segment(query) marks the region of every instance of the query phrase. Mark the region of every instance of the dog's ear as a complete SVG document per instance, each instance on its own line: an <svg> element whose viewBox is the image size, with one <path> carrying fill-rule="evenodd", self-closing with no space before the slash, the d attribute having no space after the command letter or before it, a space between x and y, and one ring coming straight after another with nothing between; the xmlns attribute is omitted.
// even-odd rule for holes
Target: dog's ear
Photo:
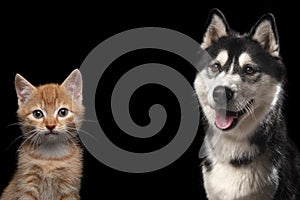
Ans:
<svg viewBox="0 0 300 200"><path fill-rule="evenodd" d="M252 39L255 40L266 50L273 56L278 57L279 55L279 38L276 25L274 16L271 14L265 14L265 15L261 17L251 30L249 34Z"/></svg>
<svg viewBox="0 0 300 200"><path fill-rule="evenodd" d="M229 31L229 26L224 16L221 11L215 8L216 9L212 9L209 15L206 32L204 35L203 41L201 45L201 48L206 49L211 46L211 45L222 37L227 36Z"/></svg>

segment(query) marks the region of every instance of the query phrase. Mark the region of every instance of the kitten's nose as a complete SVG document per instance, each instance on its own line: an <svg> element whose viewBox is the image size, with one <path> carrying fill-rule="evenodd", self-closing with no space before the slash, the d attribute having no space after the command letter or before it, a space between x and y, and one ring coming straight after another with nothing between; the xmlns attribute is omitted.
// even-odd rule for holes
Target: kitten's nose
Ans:
<svg viewBox="0 0 300 200"><path fill-rule="evenodd" d="M57 126L54 124L47 124L46 127L48 129L51 131Z"/></svg>

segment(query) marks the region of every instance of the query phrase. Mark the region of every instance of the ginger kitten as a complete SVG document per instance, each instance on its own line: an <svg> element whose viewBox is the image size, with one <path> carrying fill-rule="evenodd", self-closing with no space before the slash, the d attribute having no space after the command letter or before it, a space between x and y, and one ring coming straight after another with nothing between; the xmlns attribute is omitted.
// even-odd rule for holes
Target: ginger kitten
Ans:
<svg viewBox="0 0 300 200"><path fill-rule="evenodd" d="M1 196L0 200L15 200L19 199L42 200L69 200L80 199L79 195L82 170L82 149L78 141L77 130L80 126L84 112L84 108L82 104L82 79L80 71L76 69L71 73L61 85L55 84L47 84L36 87L31 84L18 73L15 78L15 86L18 99L18 104L19 108L17 112L24 138L23 142L19 149L18 160L18 167L12 179Z"/></svg>

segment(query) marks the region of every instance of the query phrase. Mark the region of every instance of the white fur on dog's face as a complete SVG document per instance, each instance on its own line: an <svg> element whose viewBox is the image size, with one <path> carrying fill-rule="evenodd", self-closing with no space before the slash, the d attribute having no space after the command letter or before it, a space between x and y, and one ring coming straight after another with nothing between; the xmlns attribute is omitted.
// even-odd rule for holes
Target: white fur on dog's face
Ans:
<svg viewBox="0 0 300 200"><path fill-rule="evenodd" d="M249 136L265 116L277 102L281 89L281 85L276 80L276 79L265 73L259 72L255 72L261 77L254 82L244 81L239 73L234 73L233 66L238 66L242 68L249 64L255 65L255 63L248 52L242 52L237 58L233 57L230 64L228 63L229 56L227 50L224 49L219 51L215 59L212 59L212 63L217 62L223 67L226 63L230 66L229 70L215 73L208 66L198 73L194 83L195 90L204 113L210 125L216 128L215 123L216 116L215 111L219 105L213 100L213 91L218 86L225 86L231 89L234 93L233 99L225 106L227 110L238 111L244 108L249 101L253 100L253 106L249 107L244 115L239 119L238 123L234 128L227 131L222 131L223 133L237 137L242 137Z"/></svg>
<svg viewBox="0 0 300 200"><path fill-rule="evenodd" d="M282 120L281 111L283 92L282 86L285 82L286 69L279 56L279 43L277 30L274 17L270 14L265 15L253 26L249 32L242 35L231 29L224 16L219 10L215 9L210 13L209 22L201 46L209 56L211 62L206 64L202 58L199 63L200 69L193 84L203 111L209 125L206 130L205 139L200 151L199 156L204 159L202 168L205 189L208 199L273 199L280 183L278 163L274 166L274 152L281 154L282 147L275 148L270 151L266 151L270 146L266 145L270 138L282 139L275 134L282 134L280 128L284 129L284 123L279 125ZM273 145L278 145L275 141Z"/></svg>
<svg viewBox="0 0 300 200"><path fill-rule="evenodd" d="M260 19L252 28L250 32L242 35L232 30L221 12L216 11L211 13L209 20L209 24L204 35L202 44L200 45L211 57L211 63L204 67L198 74L194 82L194 86L204 113L210 125L214 128L216 132L222 132L226 135L234 135L236 140L240 134L243 138L253 131L277 102L281 95L281 85L285 75L282 64L279 57L279 43L277 30L275 24L275 20L273 16L269 14ZM215 98L213 97L214 89L219 86L219 91L223 88L225 92L215 92ZM228 98L223 96L229 94ZM216 121L219 130L215 125ZM218 103L213 99L217 99Z"/></svg>

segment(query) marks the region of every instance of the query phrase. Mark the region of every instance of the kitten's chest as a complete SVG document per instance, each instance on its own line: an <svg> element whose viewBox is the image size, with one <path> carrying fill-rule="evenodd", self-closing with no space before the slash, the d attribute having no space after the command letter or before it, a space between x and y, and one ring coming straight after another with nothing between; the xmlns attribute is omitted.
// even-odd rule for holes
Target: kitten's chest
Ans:
<svg viewBox="0 0 300 200"><path fill-rule="evenodd" d="M65 169L57 167L58 168L51 169L49 168L41 170L39 174L39 179L38 190L42 192L44 198L45 197L49 196L47 197L59 196L64 188L66 186L63 186L64 182L73 179L69 177L72 175ZM71 174L74 176L75 176L75 174Z"/></svg>
<svg viewBox="0 0 300 200"><path fill-rule="evenodd" d="M76 174L76 176L81 173L82 167L82 154L80 150L76 149L77 150L72 150L60 157L51 158L46 156L42 157L34 155L31 155L31 157L28 162L27 167L30 169L28 170L33 172L35 171L38 173L41 178L49 180L54 179L62 179L69 176L74 177Z"/></svg>
<svg viewBox="0 0 300 200"><path fill-rule="evenodd" d="M82 165L80 161L80 155L72 155L71 157L63 159L52 160L48 159L33 159L28 162L28 166L24 173L24 180L28 180L31 182L26 184L29 184L35 186L38 192L39 198L40 200L59 199L63 196L66 196L72 194L78 194L80 187L80 182L82 171Z"/></svg>
<svg viewBox="0 0 300 200"><path fill-rule="evenodd" d="M34 184L38 186L40 191L50 192L63 190L63 186L67 186L71 184L79 184L81 176L82 170L82 153L80 149L74 149L74 150L65 155L64 157L54 158L41 157L35 154L25 154L20 157L20 161L19 165L20 169L19 174L20 176L26 178L23 180L32 180Z"/></svg>
<svg viewBox="0 0 300 200"><path fill-rule="evenodd" d="M26 173L26 174L30 176L31 175L35 176L35 179L37 184L41 191L48 190L52 190L56 191L61 188L57 188L57 186L60 187L67 184L67 183L76 182L75 179L80 179L82 171L82 167L81 163L73 161L74 160L66 160L64 161L61 160L57 161L39 161L38 163L34 162L32 163L31 167L29 167Z"/></svg>

